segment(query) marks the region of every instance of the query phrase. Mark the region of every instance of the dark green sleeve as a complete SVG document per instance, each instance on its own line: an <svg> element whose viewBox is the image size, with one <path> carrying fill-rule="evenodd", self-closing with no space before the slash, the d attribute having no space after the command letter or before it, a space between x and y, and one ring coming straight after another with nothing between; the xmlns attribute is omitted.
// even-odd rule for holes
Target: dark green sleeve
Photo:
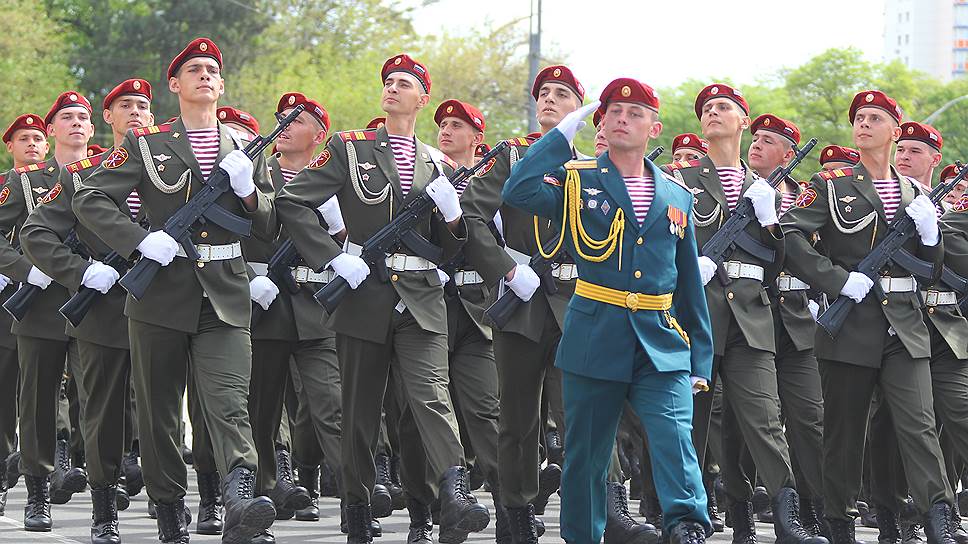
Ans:
<svg viewBox="0 0 968 544"><path fill-rule="evenodd" d="M70 203L74 193L74 186L71 173L65 168L61 170L59 183L62 188L56 198L38 206L28 217L22 228L20 239L24 252L43 272L68 289L75 290L80 286L84 273L91 264L76 254L63 243L77 223Z"/></svg>

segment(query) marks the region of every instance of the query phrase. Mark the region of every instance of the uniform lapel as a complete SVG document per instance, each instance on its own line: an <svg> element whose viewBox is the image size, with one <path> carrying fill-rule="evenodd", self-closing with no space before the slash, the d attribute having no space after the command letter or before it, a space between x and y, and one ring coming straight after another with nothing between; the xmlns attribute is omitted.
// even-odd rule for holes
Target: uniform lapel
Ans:
<svg viewBox="0 0 968 544"><path fill-rule="evenodd" d="M404 200L394 157L393 153L385 127L381 127L377 131L376 139L374 147L374 153L377 164L390 185L397 199L402 202ZM375 189L378 191L383 187Z"/></svg>
<svg viewBox="0 0 968 544"><path fill-rule="evenodd" d="M179 116L172 124L172 129L168 132L167 145L176 156L187 166L192 170L193 178L199 182L203 181L201 170L192 150L184 125Z"/></svg>
<svg viewBox="0 0 968 544"><path fill-rule="evenodd" d="M896 219L917 195L914 187L912 181L903 176L898 173L893 165L890 165L891 173L894 178L898 180L900 189L900 200L895 216Z"/></svg>
<svg viewBox="0 0 968 544"><path fill-rule="evenodd" d="M876 189L873 184L873 180L862 164L858 164L853 170L853 186L872 206L876 210L881 221L887 223L883 204L877 193Z"/></svg>
<svg viewBox="0 0 968 544"><path fill-rule="evenodd" d="M423 191L432 179L436 170L436 167L426 145L417 138L415 150L415 163L414 176L412 186L404 202L407 203L418 194Z"/></svg>
<svg viewBox="0 0 968 544"><path fill-rule="evenodd" d="M651 172L653 178L655 190L652 202L639 230L640 234L646 232L656 221L662 214L665 204L668 200L667 193L668 188L661 171L653 163L646 161L646 166Z"/></svg>
<svg viewBox="0 0 968 544"><path fill-rule="evenodd" d="M699 170L699 180L709 195L715 199L723 211L728 214L729 208L727 202L717 170L711 160L707 156L700 159Z"/></svg>
<svg viewBox="0 0 968 544"><path fill-rule="evenodd" d="M210 176L216 172L216 170L224 157L235 149L241 149L242 147L241 142L237 142L233 137L233 134L229 128L221 123L218 123L219 137L219 152L218 154Z"/></svg>
<svg viewBox="0 0 968 544"><path fill-rule="evenodd" d="M635 215L634 208L623 178L617 169L611 161L607 151L598 158L597 165L599 172L599 177L606 192L610 194L614 204L620 206L624 211L625 217L634 230L638 230L638 223Z"/></svg>

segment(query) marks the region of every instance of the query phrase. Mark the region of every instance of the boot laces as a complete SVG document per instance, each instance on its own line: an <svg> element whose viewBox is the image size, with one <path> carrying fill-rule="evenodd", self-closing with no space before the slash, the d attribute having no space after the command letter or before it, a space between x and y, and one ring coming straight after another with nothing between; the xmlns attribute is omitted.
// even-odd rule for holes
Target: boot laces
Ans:
<svg viewBox="0 0 968 544"><path fill-rule="evenodd" d="M617 516L622 522L627 527L638 525L638 524L631 516L628 510L627 498L626 495L624 485L620 486L615 486L616 490L615 503Z"/></svg>
<svg viewBox="0 0 968 544"><path fill-rule="evenodd" d="M920 524L914 523L906 524L903 525L902 540L904 543L910 542L918 542L923 541L920 532L922 528ZM948 528L947 524L943 524L946 532Z"/></svg>
<svg viewBox="0 0 968 544"><path fill-rule="evenodd" d="M71 469L68 447L66 441L60 440L59 439L56 450L56 461L59 468L65 472Z"/></svg>
<svg viewBox="0 0 968 544"><path fill-rule="evenodd" d="M292 475L292 469L288 452L284 450L278 450L276 455L277 471L277 478L284 481L291 486L295 486Z"/></svg>
<svg viewBox="0 0 968 544"><path fill-rule="evenodd" d="M251 498L255 477L253 472L247 470L243 470L238 478L237 491L240 498Z"/></svg>
<svg viewBox="0 0 968 544"><path fill-rule="evenodd" d="M388 457L384 455L379 455L377 458L376 468L377 474L377 482L385 485L391 485L393 482L391 477Z"/></svg>

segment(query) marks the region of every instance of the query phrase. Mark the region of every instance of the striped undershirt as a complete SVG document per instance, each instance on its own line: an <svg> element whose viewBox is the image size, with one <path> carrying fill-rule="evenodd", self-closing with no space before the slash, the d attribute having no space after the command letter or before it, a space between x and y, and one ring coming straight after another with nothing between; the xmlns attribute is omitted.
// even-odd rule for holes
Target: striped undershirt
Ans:
<svg viewBox="0 0 968 544"><path fill-rule="evenodd" d="M901 199L899 182L894 179L878 180L876 179L872 182L883 205L886 218L888 222L892 221L898 208Z"/></svg>
<svg viewBox="0 0 968 544"><path fill-rule="evenodd" d="M408 137L392 135L388 135L398 172L402 193L406 196L411 188L413 183L415 160L415 141L414 137Z"/></svg>
<svg viewBox="0 0 968 544"><path fill-rule="evenodd" d="M187 134L195 157L199 165L203 178L207 180L215 164L219 150L219 134L217 126L217 128L191 130L187 130Z"/></svg>
<svg viewBox="0 0 968 544"><path fill-rule="evenodd" d="M129 195L126 200L127 205L129 208L131 214L132 220L136 219L141 207L141 203L140 196L136 190L133 190Z"/></svg>
<svg viewBox="0 0 968 544"><path fill-rule="evenodd" d="M781 196L781 204L780 208L779 215L783 215L794 203L798 195L793 192L783 192Z"/></svg>
<svg viewBox="0 0 968 544"><path fill-rule="evenodd" d="M286 183L290 182L298 173L300 171L292 170L280 167L280 172L283 178Z"/></svg>
<svg viewBox="0 0 968 544"><path fill-rule="evenodd" d="M655 194L655 186L654 179L649 175L642 176L624 177L626 187L632 202L637 222L641 225L647 214Z"/></svg>
<svg viewBox="0 0 968 544"><path fill-rule="evenodd" d="M716 169L726 198L729 209L732 210L736 207L742 192L743 185L746 175L744 168L730 167L717 167Z"/></svg>

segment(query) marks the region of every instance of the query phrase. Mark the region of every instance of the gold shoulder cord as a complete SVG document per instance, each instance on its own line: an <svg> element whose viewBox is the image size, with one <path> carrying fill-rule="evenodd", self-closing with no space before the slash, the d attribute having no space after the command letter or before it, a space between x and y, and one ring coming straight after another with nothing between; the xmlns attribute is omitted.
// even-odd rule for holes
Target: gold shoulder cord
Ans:
<svg viewBox="0 0 968 544"><path fill-rule="evenodd" d="M565 238L565 226L569 228L575 249L579 257L590 262L602 262L608 259L618 246L619 254L618 270L621 270L622 254L621 244L624 236L624 210L619 206L610 226L608 235L603 240L597 240L589 236L583 226L580 214L581 182L579 171L572 169L567 169L564 187L564 200L562 222L563 227L554 250L547 255L543 249L539 233L539 221L537 216L533 217L535 238L541 257L551 260L559 251ZM582 248L582 244L593 251L601 251L600 255L590 255L585 253Z"/></svg>

